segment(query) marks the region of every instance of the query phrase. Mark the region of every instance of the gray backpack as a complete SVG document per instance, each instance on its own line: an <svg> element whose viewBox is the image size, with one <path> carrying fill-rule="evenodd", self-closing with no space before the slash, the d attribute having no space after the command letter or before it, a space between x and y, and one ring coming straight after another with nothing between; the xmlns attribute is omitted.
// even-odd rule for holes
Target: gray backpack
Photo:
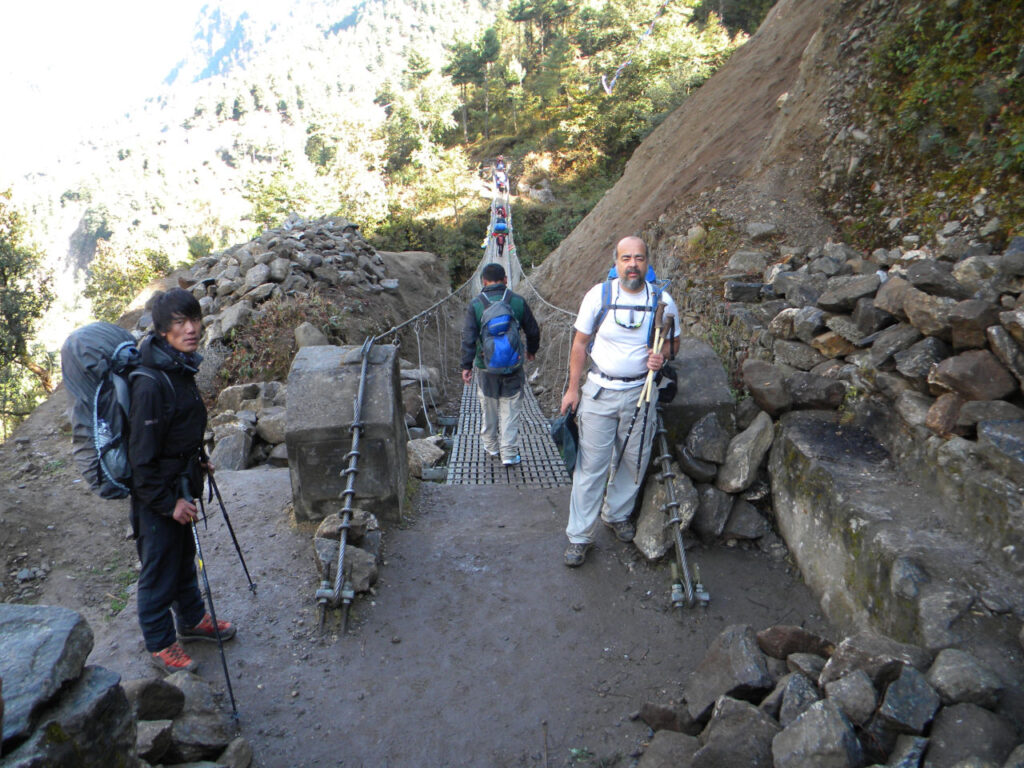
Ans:
<svg viewBox="0 0 1024 768"><path fill-rule="evenodd" d="M130 400L130 379L142 375L164 383L171 393L166 403L173 408L173 384L164 372L143 367L134 337L130 332L110 323L96 322L73 331L65 341L61 350L62 375L71 400L72 448L74 461L94 492L103 498L114 499L126 497L130 492L131 468L128 455L128 435Z"/></svg>

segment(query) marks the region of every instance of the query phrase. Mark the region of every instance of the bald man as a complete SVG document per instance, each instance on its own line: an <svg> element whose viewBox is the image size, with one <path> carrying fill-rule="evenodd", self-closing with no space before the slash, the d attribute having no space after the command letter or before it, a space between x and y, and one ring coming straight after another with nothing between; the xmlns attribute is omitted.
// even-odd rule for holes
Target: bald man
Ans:
<svg viewBox="0 0 1024 768"><path fill-rule="evenodd" d="M571 409L577 412L579 444L566 531L569 543L563 558L567 567L581 566L594 540L599 517L621 542L631 542L636 532L631 517L639 485L648 464L654 429L649 427L641 440L643 413L637 413L637 404L648 371L659 371L678 347L678 311L673 298L647 281L648 261L646 243L638 237L625 237L615 246L615 276L610 285L610 304L602 319L603 285L598 283L585 294L574 326L576 330L570 356L568 386L561 403L561 414ZM674 317L672 338L654 350L650 345L657 301L665 306L664 317ZM647 424L654 424L656 395L648 407ZM581 388L588 350L593 363ZM631 435L628 427L637 414ZM641 472L636 473L639 452Z"/></svg>

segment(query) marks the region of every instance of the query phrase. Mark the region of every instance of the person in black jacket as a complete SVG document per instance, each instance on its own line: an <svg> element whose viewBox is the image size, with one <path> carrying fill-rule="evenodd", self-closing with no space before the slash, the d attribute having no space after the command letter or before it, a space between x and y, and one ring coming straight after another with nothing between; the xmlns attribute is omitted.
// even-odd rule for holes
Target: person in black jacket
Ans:
<svg viewBox="0 0 1024 768"><path fill-rule="evenodd" d="M137 589L138 617L147 650L154 665L165 671L194 670L197 665L181 646L178 639L216 639L216 632L199 590L195 560L195 547L189 526L198 518L197 508L191 499L201 494L205 470L213 471L200 455L208 416L194 378L202 358L197 352L203 328L201 308L192 294L177 287L154 298L152 308L154 331L139 344L144 370L133 375L130 415L129 456L132 468L131 521L142 566ZM230 639L236 630L228 621L218 621L221 639Z"/></svg>
<svg viewBox="0 0 1024 768"><path fill-rule="evenodd" d="M462 379L467 386L472 382L474 362L477 369L478 395L482 413L481 439L488 455L492 458L500 458L505 466L513 466L522 462L518 447L518 436L522 398L522 388L526 383L521 359L515 370L509 373L493 373L486 371L481 348L481 318L486 305L505 299L526 339L526 359L532 361L540 346L540 328L529 306L522 297L508 290L506 272L500 264L490 262L481 271L482 293L471 301L467 309L462 330L461 357Z"/></svg>

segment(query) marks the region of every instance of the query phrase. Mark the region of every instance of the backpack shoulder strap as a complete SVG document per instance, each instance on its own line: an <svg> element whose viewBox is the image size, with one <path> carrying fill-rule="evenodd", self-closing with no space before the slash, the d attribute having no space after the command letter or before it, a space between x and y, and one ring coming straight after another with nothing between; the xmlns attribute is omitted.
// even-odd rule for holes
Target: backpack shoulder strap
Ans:
<svg viewBox="0 0 1024 768"><path fill-rule="evenodd" d="M652 298L650 317L650 326L648 331L647 344L650 349L653 345L655 330L654 319L663 294L668 284L668 280L664 280L653 283Z"/></svg>
<svg viewBox="0 0 1024 768"><path fill-rule="evenodd" d="M599 329L606 317L611 306L611 288L612 278L608 276L602 284L601 306L595 320L589 343L587 348L588 354L593 346Z"/></svg>
<svg viewBox="0 0 1024 768"><path fill-rule="evenodd" d="M143 366L138 366L129 373L129 379L141 377L147 378L156 382L164 391L165 396L164 409L165 413L169 413L173 410L174 402L174 386L166 372L161 370L157 370Z"/></svg>

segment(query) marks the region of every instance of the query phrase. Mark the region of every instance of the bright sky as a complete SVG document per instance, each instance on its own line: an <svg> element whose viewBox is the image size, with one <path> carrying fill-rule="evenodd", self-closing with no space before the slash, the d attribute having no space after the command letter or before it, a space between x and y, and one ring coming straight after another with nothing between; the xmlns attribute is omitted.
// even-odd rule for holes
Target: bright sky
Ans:
<svg viewBox="0 0 1024 768"><path fill-rule="evenodd" d="M20 172L29 160L83 127L104 122L132 108L154 92L171 69L187 53L196 19L205 0L17 0L6 4L0 18L0 79L4 107L0 113L0 188L7 173Z"/></svg>

